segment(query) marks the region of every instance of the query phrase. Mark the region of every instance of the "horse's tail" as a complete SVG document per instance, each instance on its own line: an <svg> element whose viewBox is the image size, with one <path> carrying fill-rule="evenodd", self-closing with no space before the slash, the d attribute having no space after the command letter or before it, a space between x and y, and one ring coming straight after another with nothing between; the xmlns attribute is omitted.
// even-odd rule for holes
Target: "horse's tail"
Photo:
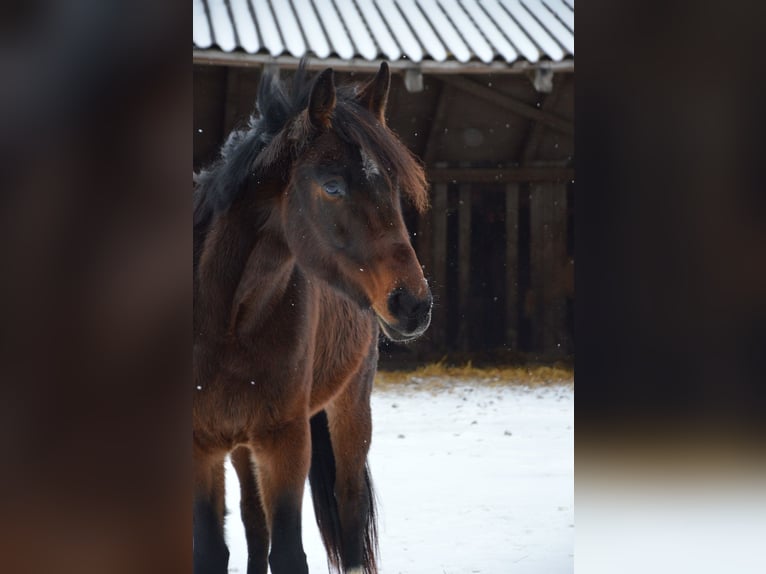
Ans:
<svg viewBox="0 0 766 574"><path fill-rule="evenodd" d="M315 515L321 536L328 555L328 562L332 571L341 572L343 551L340 517L335 491L336 469L326 413L322 410L311 419L312 456L309 477ZM376 556L378 547L377 534L377 522L374 491L368 467L365 463L364 476L364 485L369 503L364 524L362 566L364 574L377 574Z"/></svg>

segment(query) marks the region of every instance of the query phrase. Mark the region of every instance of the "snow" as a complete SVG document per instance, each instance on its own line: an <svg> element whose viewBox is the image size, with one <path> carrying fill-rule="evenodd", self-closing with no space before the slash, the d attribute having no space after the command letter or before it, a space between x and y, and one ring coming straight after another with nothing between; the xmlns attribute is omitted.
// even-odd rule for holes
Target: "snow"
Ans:
<svg viewBox="0 0 766 574"><path fill-rule="evenodd" d="M530 62L537 62L540 57L540 52L533 42L529 39L527 35L499 4L497 0L482 0L481 5L493 20L523 56Z"/></svg>
<svg viewBox="0 0 766 574"><path fill-rule="evenodd" d="M249 53L256 53L260 48L260 44L258 34L253 21L249 14L250 9L248 5L249 0L230 0L229 6L232 14L240 45Z"/></svg>
<svg viewBox="0 0 766 574"><path fill-rule="evenodd" d="M464 63L470 60L471 54L469 49L459 34L455 29L435 0L422 0L418 3L420 7L438 31L441 38L457 60Z"/></svg>
<svg viewBox="0 0 766 574"><path fill-rule="evenodd" d="M463 0L461 4L484 34L494 47L509 63L514 61L518 58L518 54L497 28L495 24L480 7L475 0Z"/></svg>
<svg viewBox="0 0 766 574"><path fill-rule="evenodd" d="M234 50L236 46L234 32L223 0L208 0L208 6L211 22L215 37L215 41L223 51L228 52Z"/></svg>
<svg viewBox="0 0 766 574"><path fill-rule="evenodd" d="M306 48L301 31L292 9L290 7L288 2L272 2L272 7L275 17L278 22L282 37L290 54L299 59L306 51Z"/></svg>
<svg viewBox="0 0 766 574"><path fill-rule="evenodd" d="M462 37L471 48L479 59L487 63L491 62L494 56L493 50L484 38L481 32L476 28L463 10L455 0L441 0L441 6L458 29Z"/></svg>
<svg viewBox="0 0 766 574"><path fill-rule="evenodd" d="M293 0L293 5L306 37L309 46L319 58L325 59L330 55L331 51L323 32L311 0Z"/></svg>
<svg viewBox="0 0 766 574"><path fill-rule="evenodd" d="M212 39L210 33L208 21L202 0L193 0L193 41L195 45L201 48L209 48L212 44Z"/></svg>
<svg viewBox="0 0 766 574"><path fill-rule="evenodd" d="M362 13L371 33L372 33L385 56L391 60L398 60L402 54L396 42L392 36L373 3L369 2L361 2L356 5Z"/></svg>
<svg viewBox="0 0 766 574"><path fill-rule="evenodd" d="M573 438L574 400L572 386L537 387L493 386L473 381L452 381L444 388L434 391L432 385L425 384L376 390L373 396L373 440L370 456L370 467L378 498L381 574L496 574L507 573L572 572L574 539ZM234 470L227 462L227 540L231 554L229 572L246 573L246 545L239 515L239 488ZM328 572L325 555L315 526L308 487L304 503L303 542L312 574Z"/></svg>
<svg viewBox="0 0 766 574"><path fill-rule="evenodd" d="M272 14L268 0L253 0L252 6L256 20L262 36L262 43L269 51L271 55L276 57L282 53L284 48L276 23Z"/></svg>
<svg viewBox="0 0 766 574"><path fill-rule="evenodd" d="M437 36L428 20L424 16L417 4L406 0L398 0L398 6L408 21L410 27L415 32L423 46L435 61L440 62L445 61L448 55L444 46ZM411 57L413 61L419 62L421 58L416 58L412 57L413 48L407 48L408 44L403 40L402 36L408 28L406 25L400 28L396 21L396 11L384 9L384 14L388 19L391 26L397 35L406 53Z"/></svg>
<svg viewBox="0 0 766 574"><path fill-rule="evenodd" d="M549 57L555 61L559 61L563 59L565 55L559 46L534 18L521 3L520 0L500 0L504 8L508 11L523 29Z"/></svg>
<svg viewBox="0 0 766 574"><path fill-rule="evenodd" d="M525 0L525 6L545 27L550 34L562 44L570 53L574 53L574 36L554 15L552 11L541 3L540 0Z"/></svg>
<svg viewBox="0 0 766 574"><path fill-rule="evenodd" d="M343 20L347 31L353 40L357 50L362 56L368 60L374 60L377 56L377 49L367 30L364 22L361 18L354 4L353 0L335 0L335 4L339 11Z"/></svg>
<svg viewBox="0 0 766 574"><path fill-rule="evenodd" d="M388 27L396 38L401 49L412 62L420 62L423 57L423 52L420 43L415 37L392 0L377 0L376 3L381 15L388 23ZM426 27L418 29L419 35L424 45L429 42L433 42L433 33L426 23ZM421 16L413 2L407 5L417 14L415 17ZM435 48L438 54L439 48Z"/></svg>

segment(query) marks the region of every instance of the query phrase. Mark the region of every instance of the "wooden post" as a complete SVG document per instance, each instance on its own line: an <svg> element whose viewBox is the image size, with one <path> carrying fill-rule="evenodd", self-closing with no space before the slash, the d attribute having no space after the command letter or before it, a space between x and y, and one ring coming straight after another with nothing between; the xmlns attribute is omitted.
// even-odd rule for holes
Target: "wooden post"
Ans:
<svg viewBox="0 0 766 574"><path fill-rule="evenodd" d="M556 329L554 308L555 290L555 254L553 238L554 234L553 215L553 190L551 184L546 184L542 190L542 217L543 221L542 252L542 268L541 312L539 316L542 320L542 351L546 354L552 354L556 344Z"/></svg>
<svg viewBox="0 0 766 574"><path fill-rule="evenodd" d="M459 310L458 346L461 351L468 351L470 342L469 323L472 317L470 292L471 282L471 201L471 184L459 184L458 231L458 276Z"/></svg>
<svg viewBox="0 0 766 574"><path fill-rule="evenodd" d="M531 322L532 350L549 354L558 349L557 333L563 333L565 322L565 306L560 313L556 301L563 298L555 296L555 289L557 284L556 273L553 269L558 265L558 247L554 240L563 229L564 246L563 259L566 253L565 233L566 217L566 188L564 184L557 184L550 181L530 182L530 290L525 294L524 309ZM521 156L522 166L529 166L537 155L547 127L556 127L538 117L537 122L532 126L524 145ZM563 90L561 80L552 93L545 97L541 111L547 114L556 107ZM564 188L564 199L560 199L559 188ZM564 133L573 133L573 129Z"/></svg>
<svg viewBox="0 0 766 574"><path fill-rule="evenodd" d="M435 301L432 316L432 325L430 329L434 345L439 351L446 346L447 324L447 292L446 288L447 268L447 218L448 198L446 182L434 185L433 195L432 218L432 242L433 266L431 287Z"/></svg>
<svg viewBox="0 0 766 574"><path fill-rule="evenodd" d="M525 296L524 306L525 312L530 319L531 333L531 347L534 352L543 352L543 331L544 327L542 319L543 290L545 281L544 236L544 214L545 196L544 191L546 184L538 183L529 184L530 202L530 276L529 289Z"/></svg>
<svg viewBox="0 0 766 574"><path fill-rule="evenodd" d="M506 307L505 311L506 319L506 345L511 349L518 349L519 313L519 292L518 279L519 267L518 263L519 249L519 230L518 226L519 214L519 183L508 183L505 189L505 215L506 237L505 268L506 284Z"/></svg>
<svg viewBox="0 0 766 574"><path fill-rule="evenodd" d="M531 314L533 349L550 356L566 353L565 337L566 317L566 279L563 274L566 264L566 184L546 183L530 185L530 292L527 297L526 306L527 312Z"/></svg>
<svg viewBox="0 0 766 574"><path fill-rule="evenodd" d="M567 264L566 239L567 213L566 196L566 184L551 184L546 189L546 225L545 238L546 264L544 317L545 331L544 349L546 353L553 355L560 355L567 352L566 337L566 300L567 290L565 273Z"/></svg>

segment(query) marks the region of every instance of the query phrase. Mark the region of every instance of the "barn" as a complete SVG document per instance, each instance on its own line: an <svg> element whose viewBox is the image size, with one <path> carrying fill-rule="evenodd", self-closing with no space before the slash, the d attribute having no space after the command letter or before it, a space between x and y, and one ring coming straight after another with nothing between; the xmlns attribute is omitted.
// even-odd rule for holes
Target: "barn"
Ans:
<svg viewBox="0 0 766 574"><path fill-rule="evenodd" d="M432 326L424 338L398 351L418 359L479 354L490 356L530 355L547 360L573 355L574 259L574 0L193 0L194 170L213 160L225 136L252 113L259 79L266 68L289 74L305 54L312 54L311 69L335 68L337 83L367 78L386 59L393 73L387 116L390 126L424 163L431 188L431 210L424 216L406 210L405 218L435 297Z"/></svg>

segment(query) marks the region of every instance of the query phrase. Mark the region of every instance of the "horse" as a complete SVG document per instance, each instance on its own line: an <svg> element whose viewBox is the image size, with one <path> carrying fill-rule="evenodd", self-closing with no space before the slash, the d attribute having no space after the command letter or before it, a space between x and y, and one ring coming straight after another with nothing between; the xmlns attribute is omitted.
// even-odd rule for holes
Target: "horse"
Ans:
<svg viewBox="0 0 766 574"><path fill-rule="evenodd" d="M224 461L229 452L241 485L241 513L248 545L248 574L306 574L308 569L301 539L301 506L307 477L319 529L333 572L376 574L378 547L374 493L367 460L372 432L370 397L378 359L378 335L406 343L423 334L431 320L432 296L402 217L402 200L407 200L421 213L428 207L428 189L422 165L386 124L385 113L390 84L389 66L383 62L374 78L363 84L336 85L331 67L310 79L305 60L294 74L291 89L274 74L265 72L258 89L256 111L245 128L231 132L214 164L194 177L193 502L193 562L195 574L226 573L229 556L224 537Z"/></svg>

